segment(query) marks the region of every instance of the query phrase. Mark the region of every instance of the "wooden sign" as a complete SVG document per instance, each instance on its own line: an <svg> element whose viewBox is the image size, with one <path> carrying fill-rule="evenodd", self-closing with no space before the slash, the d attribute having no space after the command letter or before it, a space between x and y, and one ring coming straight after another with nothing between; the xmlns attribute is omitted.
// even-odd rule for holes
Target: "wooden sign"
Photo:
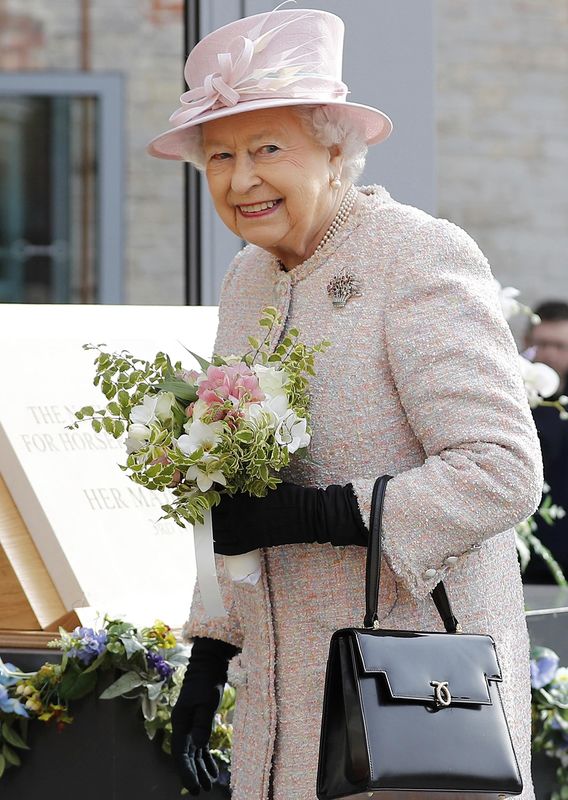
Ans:
<svg viewBox="0 0 568 800"><path fill-rule="evenodd" d="M216 307L65 306L3 305L0 310L0 362L2 369L0 400L0 556L0 627L48 627L71 610L89 608L91 613L119 615L143 626L159 618L176 628L187 618L195 579L192 531L160 519L161 505L169 500L163 493L151 492L131 482L118 467L126 458L124 444L105 434L96 434L87 423L75 431L65 427L74 421L73 411L88 403L101 408L107 401L93 384L95 353L82 350L83 343L105 343L107 351L129 349L134 355L151 359L160 349L191 368L196 366L184 347L207 357L212 352L217 322Z"/></svg>

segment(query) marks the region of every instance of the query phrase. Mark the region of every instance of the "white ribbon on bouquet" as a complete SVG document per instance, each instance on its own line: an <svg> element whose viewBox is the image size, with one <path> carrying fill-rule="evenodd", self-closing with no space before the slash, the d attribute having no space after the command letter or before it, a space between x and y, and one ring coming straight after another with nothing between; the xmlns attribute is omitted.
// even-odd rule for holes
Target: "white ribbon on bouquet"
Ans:
<svg viewBox="0 0 568 800"><path fill-rule="evenodd" d="M204 609L209 617L227 617L228 613L223 603L217 575L213 539L212 518L210 509L204 513L204 524L196 523L194 527L194 542L197 576L197 580ZM225 566L233 581L254 584L258 582L261 573L260 554L258 550L235 556L224 556Z"/></svg>

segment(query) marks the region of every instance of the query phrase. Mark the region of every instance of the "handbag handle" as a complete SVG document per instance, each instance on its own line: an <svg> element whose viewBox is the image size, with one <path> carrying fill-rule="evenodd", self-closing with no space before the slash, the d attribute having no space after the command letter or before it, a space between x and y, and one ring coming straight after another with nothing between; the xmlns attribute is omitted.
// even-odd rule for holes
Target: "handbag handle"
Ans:
<svg viewBox="0 0 568 800"><path fill-rule="evenodd" d="M364 622L364 628L378 628L378 604L382 549L381 537L382 515L386 485L393 476L383 475L376 480L373 488L370 519L366 566L366 611ZM453 613L443 582L439 582L432 591L431 595L445 628L448 633L460 633L461 629L457 620Z"/></svg>

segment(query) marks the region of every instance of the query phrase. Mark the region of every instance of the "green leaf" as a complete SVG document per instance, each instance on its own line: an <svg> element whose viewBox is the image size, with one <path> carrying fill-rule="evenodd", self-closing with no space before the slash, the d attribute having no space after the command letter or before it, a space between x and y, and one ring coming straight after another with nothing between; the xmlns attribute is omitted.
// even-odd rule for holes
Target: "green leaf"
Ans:
<svg viewBox="0 0 568 800"><path fill-rule="evenodd" d="M157 386L158 390L172 392L177 399L186 402L194 402L197 398L197 392L196 387L182 380L171 379L164 381Z"/></svg>
<svg viewBox="0 0 568 800"><path fill-rule="evenodd" d="M151 722L155 719L158 706L157 702L144 695L142 698L141 706L143 715L146 720Z"/></svg>
<svg viewBox="0 0 568 800"><path fill-rule="evenodd" d="M77 672L75 668L67 671L64 675L59 686L59 693L62 698L67 701L80 699L90 693L94 688L96 684L97 678L96 672L86 673L88 672Z"/></svg>
<svg viewBox="0 0 568 800"><path fill-rule="evenodd" d="M120 420L115 420L113 426L112 436L116 439L120 438L123 434L125 430L125 424Z"/></svg>
<svg viewBox="0 0 568 800"><path fill-rule="evenodd" d="M28 750L30 749L26 743L20 735L16 731L11 728L7 722L3 722L1 731L3 739L14 747Z"/></svg>
<svg viewBox="0 0 568 800"><path fill-rule="evenodd" d="M124 646L127 658L128 660L136 652L143 651L144 647L135 637L127 635L120 637L120 639Z"/></svg>
<svg viewBox="0 0 568 800"><path fill-rule="evenodd" d="M146 686L149 700L154 701L158 698L163 687L163 681L159 681L161 682L148 684Z"/></svg>
<svg viewBox="0 0 568 800"><path fill-rule="evenodd" d="M122 408L127 408L130 403L130 396L128 392L124 389L120 389L117 396L118 402Z"/></svg>
<svg viewBox="0 0 568 800"><path fill-rule="evenodd" d="M195 360L196 360L203 371L206 372L210 365L211 367L211 362L196 354L183 345L182 345L186 351L192 355Z"/></svg>
<svg viewBox="0 0 568 800"><path fill-rule="evenodd" d="M103 379L101 386L101 390L107 399L111 400L116 391L115 387L109 380Z"/></svg>
<svg viewBox="0 0 568 800"><path fill-rule="evenodd" d="M97 419L93 419L91 422L92 427L95 432L100 433L102 430L102 424L101 420Z"/></svg>
<svg viewBox="0 0 568 800"><path fill-rule="evenodd" d="M136 672L131 671L124 674L100 695L100 699L112 699L128 692L142 685L143 681Z"/></svg>
<svg viewBox="0 0 568 800"><path fill-rule="evenodd" d="M114 424L113 420L107 417L105 417L102 422L105 430L107 433L112 434L114 433Z"/></svg>
<svg viewBox="0 0 568 800"><path fill-rule="evenodd" d="M6 761L3 755L1 753L0 755L0 777L1 779L3 775L6 767Z"/></svg>
<svg viewBox="0 0 568 800"><path fill-rule="evenodd" d="M253 432L249 430L243 430L238 432L233 436L236 440L245 444L249 444L253 442L254 438Z"/></svg>
<svg viewBox="0 0 568 800"><path fill-rule="evenodd" d="M21 766L21 761L17 753L13 750L5 743L2 748L2 754L8 764L15 766Z"/></svg>

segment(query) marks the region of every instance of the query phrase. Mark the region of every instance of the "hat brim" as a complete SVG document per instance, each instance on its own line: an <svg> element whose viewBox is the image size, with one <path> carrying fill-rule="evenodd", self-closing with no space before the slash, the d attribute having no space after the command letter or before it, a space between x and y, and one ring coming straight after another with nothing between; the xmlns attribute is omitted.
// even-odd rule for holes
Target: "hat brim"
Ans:
<svg viewBox="0 0 568 800"><path fill-rule="evenodd" d="M392 122L388 116L376 108L343 100L319 102L309 99L275 99L252 100L240 103L232 107L223 107L207 112L188 122L160 134L150 141L146 149L149 155L162 159L191 161L191 154L188 150L188 139L183 133L188 129L209 121L261 109L305 105L335 105L345 109L354 122L363 132L367 146L376 144L385 140L390 134L393 127Z"/></svg>

